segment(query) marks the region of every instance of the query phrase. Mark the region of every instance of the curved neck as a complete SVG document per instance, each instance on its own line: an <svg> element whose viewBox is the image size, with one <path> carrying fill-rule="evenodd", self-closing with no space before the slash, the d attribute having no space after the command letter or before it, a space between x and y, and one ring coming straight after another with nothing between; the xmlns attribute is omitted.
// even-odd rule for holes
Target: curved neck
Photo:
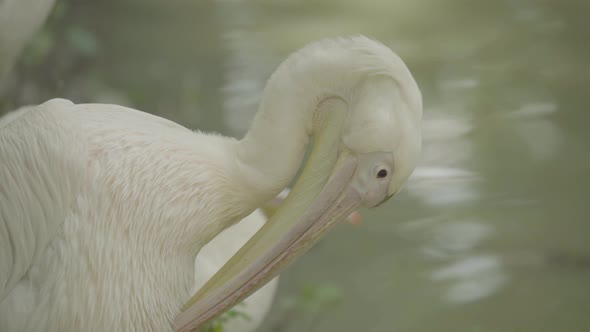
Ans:
<svg viewBox="0 0 590 332"><path fill-rule="evenodd" d="M343 65L351 60L334 61L333 57L301 55L296 53L279 66L267 83L258 112L249 131L238 144L237 150L239 173L250 193L257 192L256 198L267 200L273 197L290 183L299 168L313 129L314 117L319 104L325 99L336 96L347 102L345 97L358 81L360 75L349 73Z"/></svg>

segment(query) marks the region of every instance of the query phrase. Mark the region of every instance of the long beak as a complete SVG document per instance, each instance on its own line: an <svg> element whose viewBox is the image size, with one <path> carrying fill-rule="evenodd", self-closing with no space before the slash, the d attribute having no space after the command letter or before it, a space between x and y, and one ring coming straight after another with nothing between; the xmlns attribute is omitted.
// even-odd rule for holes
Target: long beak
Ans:
<svg viewBox="0 0 590 332"><path fill-rule="evenodd" d="M290 192L290 188L285 188L282 192L270 200L264 203L260 208L263 213L267 219L275 213L283 203ZM357 211L353 211L345 220L350 224L355 226L362 225L363 221L362 215Z"/></svg>
<svg viewBox="0 0 590 332"><path fill-rule="evenodd" d="M175 323L176 331L191 331L199 327L244 299L278 274L292 261L312 246L335 224L360 206L361 197L351 184L358 164L357 158L345 152L338 155L339 139L345 113L342 105L339 101L325 105L324 126L314 136L315 143L311 155L293 189L281 207L267 222L189 301L184 310L177 318Z"/></svg>

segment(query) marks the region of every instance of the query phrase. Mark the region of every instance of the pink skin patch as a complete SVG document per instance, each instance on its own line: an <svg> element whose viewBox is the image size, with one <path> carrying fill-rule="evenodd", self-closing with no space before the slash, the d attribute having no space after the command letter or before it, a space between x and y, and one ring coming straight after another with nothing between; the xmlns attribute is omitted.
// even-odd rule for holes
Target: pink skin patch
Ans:
<svg viewBox="0 0 590 332"><path fill-rule="evenodd" d="M355 211L349 215L347 219L350 224L357 226L362 224L362 217L360 213L356 211Z"/></svg>

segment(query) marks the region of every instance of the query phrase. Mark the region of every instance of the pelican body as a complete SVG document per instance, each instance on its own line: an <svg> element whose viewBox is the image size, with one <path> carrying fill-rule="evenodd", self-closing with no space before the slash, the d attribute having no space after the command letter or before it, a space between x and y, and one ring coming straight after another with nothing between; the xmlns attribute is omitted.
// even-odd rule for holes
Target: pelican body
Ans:
<svg viewBox="0 0 590 332"><path fill-rule="evenodd" d="M75 104L65 99L54 99L37 106L26 107L0 119L0 331L188 331L240 300L277 274L285 256L310 246L318 237L312 226L348 213L358 206L374 207L398 192L414 168L420 149L421 96L415 81L403 61L384 45L361 36L323 40L308 45L287 58L269 79L258 112L248 133L242 140L192 131L165 119L123 106L100 104ZM293 227L281 234L284 221L268 222L247 245L251 250L228 264L194 302L199 317L209 317L191 325L192 318L176 321L193 295L194 262L199 250L223 230L241 220L288 185L299 168L311 137L330 137L330 144L310 164L331 160L324 173L307 175L306 181L317 191L293 190L277 220L298 219L293 225L306 224L306 228ZM310 202L302 212L298 210L296 200ZM278 246L262 247L273 241Z"/></svg>

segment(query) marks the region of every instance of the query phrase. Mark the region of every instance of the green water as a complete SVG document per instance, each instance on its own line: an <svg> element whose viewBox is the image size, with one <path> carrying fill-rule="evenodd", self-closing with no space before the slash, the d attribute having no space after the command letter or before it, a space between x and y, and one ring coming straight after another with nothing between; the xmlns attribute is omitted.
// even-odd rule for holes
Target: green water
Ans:
<svg viewBox="0 0 590 332"><path fill-rule="evenodd" d="M288 53L320 37L361 33L377 38L395 50L407 63L422 89L424 100L424 156L416 175L398 198L378 210L362 212L366 222L360 228L342 224L284 274L276 305L262 331L411 331L523 332L590 331L590 226L587 187L590 181L590 133L585 130L590 120L586 99L590 82L589 2L583 1L473 1L461 0L385 1L276 1L110 1L67 2L66 23L55 24L55 49L32 65L20 63L16 69L23 87L12 91L3 102L19 104L60 96L79 101L117 102L151 112L191 127L242 136L255 111L260 92L268 75ZM292 308L304 285L330 289L335 300L320 309ZM61 36L73 27L84 32L96 48L82 55L78 44Z"/></svg>

